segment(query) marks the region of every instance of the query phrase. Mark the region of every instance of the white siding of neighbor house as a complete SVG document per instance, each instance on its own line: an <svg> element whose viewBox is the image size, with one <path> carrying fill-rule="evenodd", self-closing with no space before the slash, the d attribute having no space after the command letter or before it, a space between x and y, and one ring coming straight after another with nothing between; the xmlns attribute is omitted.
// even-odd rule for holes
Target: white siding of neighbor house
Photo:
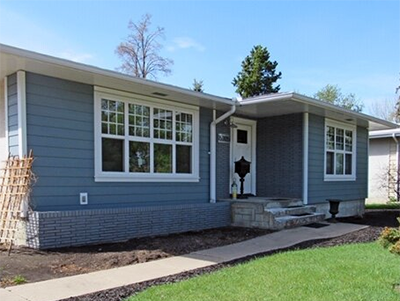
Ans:
<svg viewBox="0 0 400 301"><path fill-rule="evenodd" d="M390 183L387 174L390 166L391 172L396 172L397 161L396 150L396 145L392 137L385 138L371 139L369 146L369 195L367 203L386 203L390 198L395 196L393 189L390 189L395 183Z"/></svg>
<svg viewBox="0 0 400 301"><path fill-rule="evenodd" d="M5 159L6 161L8 151L7 150L6 131L5 110L5 98L4 83L4 79L0 80L0 169L3 165Z"/></svg>

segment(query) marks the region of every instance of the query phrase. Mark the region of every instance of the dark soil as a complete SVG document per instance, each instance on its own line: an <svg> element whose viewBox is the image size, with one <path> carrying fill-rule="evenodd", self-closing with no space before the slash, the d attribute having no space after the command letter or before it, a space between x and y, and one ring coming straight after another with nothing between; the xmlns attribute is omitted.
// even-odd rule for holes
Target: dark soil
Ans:
<svg viewBox="0 0 400 301"><path fill-rule="evenodd" d="M225 228L221 229L211 230L159 237L140 239L135 239L125 243L47 251L38 251L27 249L14 249L9 258L4 250L0 254L0 277L19 274L24 276L30 282L71 275L147 261L170 256L180 255L207 248L224 245L249 239L261 235L270 233L270 231L256 229ZM376 240L384 226L397 227L398 223L396 219L400 214L400 210L368 210L363 217L339 218L339 222L357 223L371 226L365 229L336 238L323 240L308 241L289 248L257 255L227 263L213 266L141 283L122 287L83 296L66 299L62 301L100 301L104 300L111 301L121 300L154 285L176 282L203 274L212 272L222 268L251 260L257 257L269 255L289 250L322 247L327 247L352 243L372 242ZM15 268L20 272L14 273Z"/></svg>
<svg viewBox="0 0 400 301"><path fill-rule="evenodd" d="M65 248L42 251L26 248L13 248L9 257L6 249L0 247L0 287L14 285L13 278L18 275L23 276L27 282L33 282L91 272L133 264L146 262L162 258L186 254L195 251L221 246L238 242L270 233L272 232L268 230L226 227L226 228L215 229L156 237L133 239L126 242L91 246Z"/></svg>

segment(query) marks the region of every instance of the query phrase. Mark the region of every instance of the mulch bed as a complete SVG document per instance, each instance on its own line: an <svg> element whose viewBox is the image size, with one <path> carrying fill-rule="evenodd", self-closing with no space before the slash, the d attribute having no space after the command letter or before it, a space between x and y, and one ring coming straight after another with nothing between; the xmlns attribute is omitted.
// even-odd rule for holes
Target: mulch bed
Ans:
<svg viewBox="0 0 400 301"><path fill-rule="evenodd" d="M232 266L241 263L263 256L267 256L281 252L292 250L322 247L327 247L355 243L363 243L375 241L385 226L392 227L398 227L397 217L400 215L400 210L367 210L363 217L338 218L338 221L343 222L361 224L370 226L368 228L332 239L307 241L288 248L256 255L226 263L182 273L175 275L140 283L108 290L86 295L62 300L63 301L100 301L104 300L111 301L119 301L144 290L152 286L157 285L177 282L204 274L213 272L222 268Z"/></svg>

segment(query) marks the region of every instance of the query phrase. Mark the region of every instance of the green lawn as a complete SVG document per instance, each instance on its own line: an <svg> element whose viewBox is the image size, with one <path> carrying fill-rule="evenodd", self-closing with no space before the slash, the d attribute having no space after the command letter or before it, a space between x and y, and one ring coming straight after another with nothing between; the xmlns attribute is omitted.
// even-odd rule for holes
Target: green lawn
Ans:
<svg viewBox="0 0 400 301"><path fill-rule="evenodd" d="M367 209L400 209L400 203L390 203L386 204L366 204L365 207Z"/></svg>
<svg viewBox="0 0 400 301"><path fill-rule="evenodd" d="M400 301L400 294L392 289L392 284L400 282L400 256L391 254L376 243L369 243L286 252L254 260L250 262L177 283L153 287L128 299L130 301L151 300L186 301L214 301L231 300L250 301L273 300L314 300L318 301L339 300L348 300L355 301L359 300Z"/></svg>

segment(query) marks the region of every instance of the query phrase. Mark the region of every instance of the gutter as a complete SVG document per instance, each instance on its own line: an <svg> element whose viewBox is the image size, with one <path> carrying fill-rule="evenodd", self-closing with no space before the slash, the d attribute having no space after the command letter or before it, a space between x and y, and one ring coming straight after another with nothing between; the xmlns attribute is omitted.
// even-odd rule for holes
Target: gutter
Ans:
<svg viewBox="0 0 400 301"><path fill-rule="evenodd" d="M215 203L216 201L216 125L233 114L235 113L237 100L235 99L233 104L229 111L226 112L218 118L216 120L214 114L213 120L210 124L210 203ZM215 114L215 109L214 112Z"/></svg>
<svg viewBox="0 0 400 301"><path fill-rule="evenodd" d="M392 137L396 144L396 153L397 157L396 176L397 174L396 179L396 198L398 203L399 201L399 197L400 189L399 191L400 186L399 175L400 175L399 173L400 151L399 153L400 147L399 142L396 136L396 133L394 133L393 132ZM390 169L390 165L389 168ZM390 170L388 171L390 172Z"/></svg>

